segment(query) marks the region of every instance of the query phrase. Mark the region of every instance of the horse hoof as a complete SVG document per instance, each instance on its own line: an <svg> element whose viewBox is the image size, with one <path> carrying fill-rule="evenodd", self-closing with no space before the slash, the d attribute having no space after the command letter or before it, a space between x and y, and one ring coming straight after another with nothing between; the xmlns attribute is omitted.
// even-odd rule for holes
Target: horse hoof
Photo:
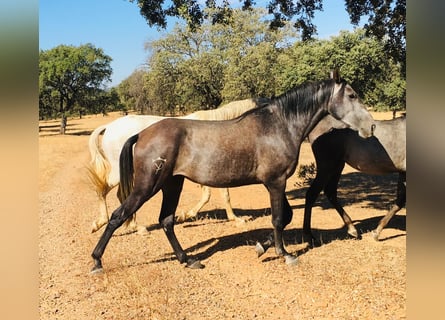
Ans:
<svg viewBox="0 0 445 320"><path fill-rule="evenodd" d="M297 263L298 261L296 256L290 255L286 255L285 258L285 263L288 265L293 266L297 265Z"/></svg>
<svg viewBox="0 0 445 320"><path fill-rule="evenodd" d="M348 231L348 235L349 235L354 238L356 239L360 238L359 237L358 233L356 229L353 229Z"/></svg>
<svg viewBox="0 0 445 320"><path fill-rule="evenodd" d="M258 257L262 256L265 252L265 250L263 246L262 247L261 243L257 242L255 247L255 251L256 251Z"/></svg>
<svg viewBox="0 0 445 320"><path fill-rule="evenodd" d="M201 264L199 260L191 260L187 262L186 267L193 269L203 269L205 266L202 264Z"/></svg>
<svg viewBox="0 0 445 320"><path fill-rule="evenodd" d="M378 233L374 230L372 231L371 232L372 236L375 241L379 241L379 233Z"/></svg>
<svg viewBox="0 0 445 320"><path fill-rule="evenodd" d="M139 235L148 235L149 233L149 232L145 226L138 226L137 228L137 232L135 232Z"/></svg>
<svg viewBox="0 0 445 320"><path fill-rule="evenodd" d="M101 267L96 267L96 266L92 268L90 272L91 275L102 274L103 272L103 268Z"/></svg>
<svg viewBox="0 0 445 320"><path fill-rule="evenodd" d="M98 225L94 222L91 229L91 233L93 233L99 230L99 229Z"/></svg>

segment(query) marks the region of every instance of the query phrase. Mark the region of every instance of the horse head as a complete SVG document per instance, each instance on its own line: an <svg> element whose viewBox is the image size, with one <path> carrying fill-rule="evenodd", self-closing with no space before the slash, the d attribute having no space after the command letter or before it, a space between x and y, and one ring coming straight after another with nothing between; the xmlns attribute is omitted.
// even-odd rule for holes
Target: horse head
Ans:
<svg viewBox="0 0 445 320"><path fill-rule="evenodd" d="M343 122L350 128L358 132L360 136L366 138L372 136L375 125L374 120L364 104L362 104L357 94L352 87L340 78L338 71L334 71L331 75L335 82L330 100L328 104L328 112L335 118Z"/></svg>

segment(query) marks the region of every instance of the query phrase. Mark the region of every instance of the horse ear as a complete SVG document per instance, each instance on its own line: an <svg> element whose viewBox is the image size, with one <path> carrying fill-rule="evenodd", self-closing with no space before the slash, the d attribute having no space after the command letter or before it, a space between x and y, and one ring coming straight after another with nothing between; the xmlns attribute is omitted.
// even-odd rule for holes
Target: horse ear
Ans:
<svg viewBox="0 0 445 320"><path fill-rule="evenodd" d="M337 67L332 70L331 70L330 74L330 78L335 80L336 83L340 83L341 81L339 69Z"/></svg>

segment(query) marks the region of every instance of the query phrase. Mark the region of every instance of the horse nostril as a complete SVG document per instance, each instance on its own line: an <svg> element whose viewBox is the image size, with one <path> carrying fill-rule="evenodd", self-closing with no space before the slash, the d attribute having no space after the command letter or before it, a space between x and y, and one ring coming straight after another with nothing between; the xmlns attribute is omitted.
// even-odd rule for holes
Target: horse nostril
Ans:
<svg viewBox="0 0 445 320"><path fill-rule="evenodd" d="M373 123L371 126L371 134L374 135L374 131L376 127L375 123L374 125Z"/></svg>

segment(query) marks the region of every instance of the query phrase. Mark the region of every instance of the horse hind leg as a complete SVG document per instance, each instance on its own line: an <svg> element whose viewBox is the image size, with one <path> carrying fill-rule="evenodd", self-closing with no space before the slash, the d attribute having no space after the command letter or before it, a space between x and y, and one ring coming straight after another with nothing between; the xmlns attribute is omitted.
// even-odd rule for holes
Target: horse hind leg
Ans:
<svg viewBox="0 0 445 320"><path fill-rule="evenodd" d="M103 271L101 259L104 253L106 247L114 232L128 219L151 197L146 194L132 192L126 200L115 210L114 210L108 223L102 235L93 251L92 256L94 262L94 266L91 271L91 273L97 273Z"/></svg>
<svg viewBox="0 0 445 320"><path fill-rule="evenodd" d="M312 232L311 223L312 209L314 204L325 184L325 180L321 170L318 170L316 176L306 193L305 198L304 220L303 223L303 241L308 241L310 245L318 246L322 244L315 238Z"/></svg>
<svg viewBox="0 0 445 320"><path fill-rule="evenodd" d="M343 166L342 166L340 171L336 174L332 176L332 177L327 184L324 189L325 194L340 216L344 222L347 228L347 233L352 237L358 239L359 235L357 230L353 224L352 220L343 208L338 200L337 193L337 188Z"/></svg>
<svg viewBox="0 0 445 320"><path fill-rule="evenodd" d="M201 198L200 200L193 208L186 212L179 215L178 214L177 221L179 222L183 222L191 218L195 218L200 210L201 210L203 206L209 202L211 193L210 188L210 187L202 185L201 186Z"/></svg>
<svg viewBox="0 0 445 320"><path fill-rule="evenodd" d="M379 236L384 227L386 226L393 216L405 206L406 202L406 173L400 173L399 176L397 190L397 197L395 203L387 213L380 221L376 229L372 231L372 235L375 241L379 241Z"/></svg>
<svg viewBox="0 0 445 320"><path fill-rule="evenodd" d="M98 191L99 212L99 216L94 220L92 224L91 231L93 233L97 231L109 222L109 215L106 201L106 197L109 192L112 189L109 187L107 187L102 190Z"/></svg>
<svg viewBox="0 0 445 320"><path fill-rule="evenodd" d="M227 216L228 221L236 221L236 222L241 224L245 224L246 221L242 218L239 217L234 214L232 206L230 200L230 196L229 189L227 188L220 188L220 191L221 197L223 201Z"/></svg>
<svg viewBox="0 0 445 320"><path fill-rule="evenodd" d="M188 258L185 252L182 248L174 232L175 212L178 205L181 192L183 187L184 177L180 176L175 176L165 183L161 190L162 190L163 196L162 204L159 218L159 222L165 233L169 242L172 247L175 254L180 263L187 263L186 267L197 269L205 267L197 260Z"/></svg>
<svg viewBox="0 0 445 320"><path fill-rule="evenodd" d="M130 233L137 232L137 234L142 235L147 235L148 233L146 226L140 225L137 224L136 217L136 213L135 213L125 222L126 232L126 233ZM119 189L121 187L119 183L118 188L117 197L122 204L123 200L122 198L121 200L121 193Z"/></svg>

